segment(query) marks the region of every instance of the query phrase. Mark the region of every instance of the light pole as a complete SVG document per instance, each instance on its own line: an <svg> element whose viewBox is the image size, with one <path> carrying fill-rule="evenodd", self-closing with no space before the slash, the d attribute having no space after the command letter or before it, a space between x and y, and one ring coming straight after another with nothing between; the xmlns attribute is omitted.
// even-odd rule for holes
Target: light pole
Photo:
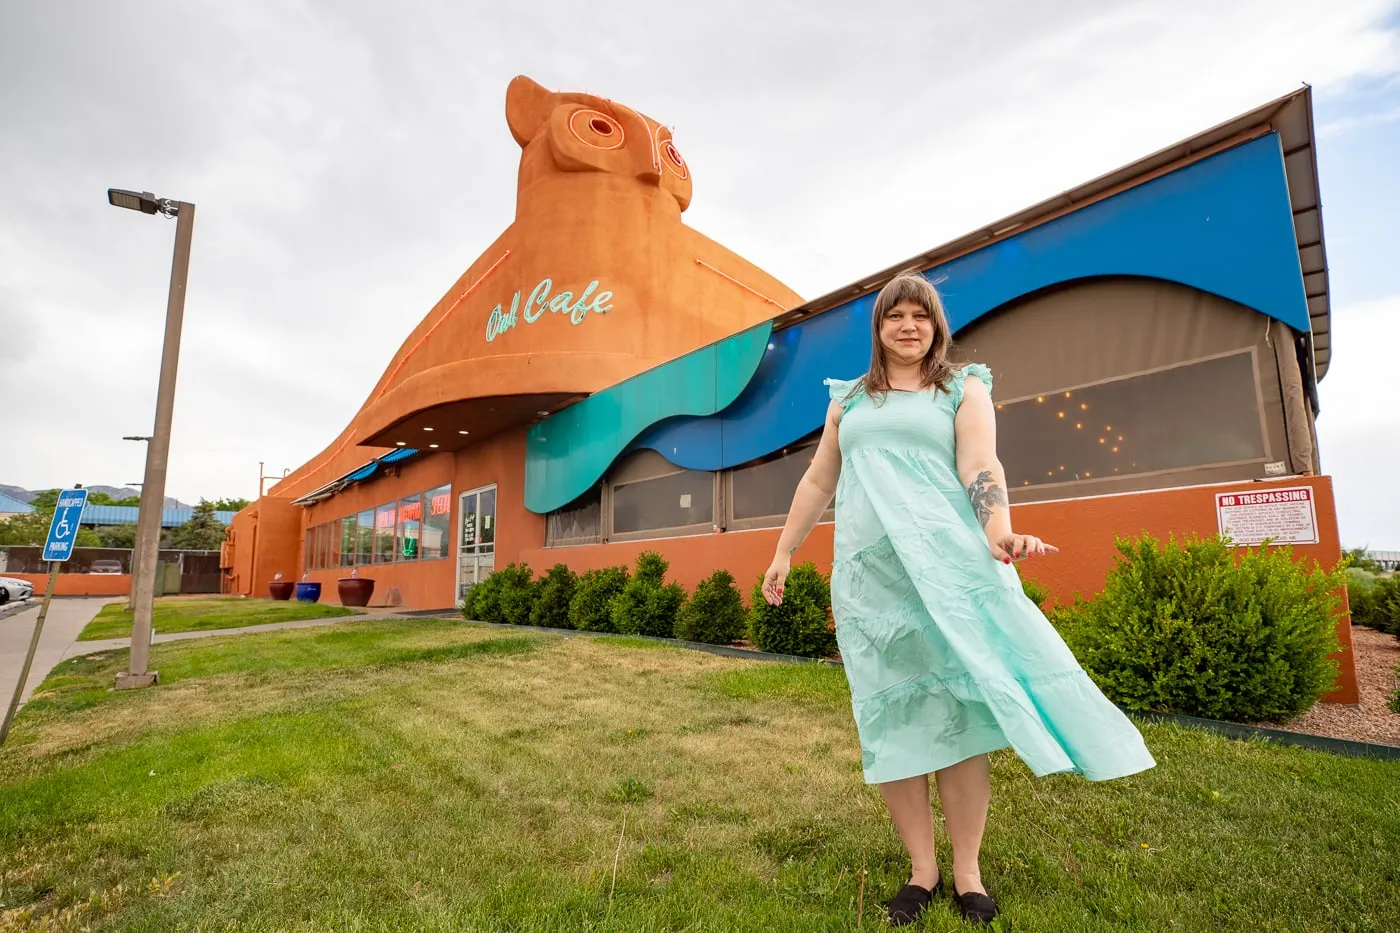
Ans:
<svg viewBox="0 0 1400 933"><path fill-rule="evenodd" d="M144 687L158 682L158 672L148 670L155 577L168 457L174 397L195 206L191 203L157 197L149 192L108 189L109 203L118 207L177 218L177 222L153 433L148 443L144 478L141 491L134 563L134 617L128 671L116 675L116 689Z"/></svg>
<svg viewBox="0 0 1400 933"><path fill-rule="evenodd" d="M136 603L136 596L134 582L139 574L139 553L134 540L132 557L130 567L130 573L133 583L129 590L128 599L128 609L134 612ZM148 442L153 439L149 436L134 435L136 436L123 436L122 439L126 441ZM128 487L134 486L139 489L144 488L144 483L127 483ZM140 519L140 510L138 506L138 527Z"/></svg>

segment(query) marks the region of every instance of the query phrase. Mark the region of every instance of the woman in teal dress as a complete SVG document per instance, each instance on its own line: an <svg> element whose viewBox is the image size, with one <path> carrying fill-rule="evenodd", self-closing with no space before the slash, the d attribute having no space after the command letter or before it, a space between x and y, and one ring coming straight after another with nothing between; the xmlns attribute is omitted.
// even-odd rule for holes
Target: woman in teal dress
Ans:
<svg viewBox="0 0 1400 933"><path fill-rule="evenodd" d="M854 381L826 380L832 396L821 441L797 492L762 589L769 603L780 603L792 555L836 497L835 540L831 586L837 638L851 693L866 781L878 786L912 861L911 880L887 906L893 923L913 923L943 884L935 856L928 776L934 774L953 853L953 898L966 918L990 922L997 910L981 881L978 859L990 798L988 752L1011 747L1036 775L1075 771L1094 781L1117 778L1151 768L1155 763L1134 726L1093 684L1039 608L1024 595L1013 561L1058 550L1037 537L1013 531L1003 469L997 458L990 370L977 363L959 367L949 362L950 331L937 290L919 274L897 276L877 295L872 316L872 357L869 373Z"/></svg>

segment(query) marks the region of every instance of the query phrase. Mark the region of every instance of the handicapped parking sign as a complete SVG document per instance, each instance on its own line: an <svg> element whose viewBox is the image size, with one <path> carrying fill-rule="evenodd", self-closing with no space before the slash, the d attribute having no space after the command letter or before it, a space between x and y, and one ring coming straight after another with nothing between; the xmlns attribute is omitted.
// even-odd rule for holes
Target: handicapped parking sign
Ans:
<svg viewBox="0 0 1400 933"><path fill-rule="evenodd" d="M84 489L63 490L59 496L46 540L42 559L46 561L65 561L71 557L80 524L81 517L88 497L88 491Z"/></svg>

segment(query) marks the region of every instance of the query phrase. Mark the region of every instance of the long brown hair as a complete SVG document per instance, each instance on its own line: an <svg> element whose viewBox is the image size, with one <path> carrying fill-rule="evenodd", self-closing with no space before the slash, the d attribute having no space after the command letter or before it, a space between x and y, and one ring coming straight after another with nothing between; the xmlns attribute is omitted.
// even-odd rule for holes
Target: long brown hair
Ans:
<svg viewBox="0 0 1400 933"><path fill-rule="evenodd" d="M877 403L890 391L885 349L880 338L882 320L891 308L903 301L915 302L930 315L934 328L932 343L921 365L920 388L935 387L945 391L957 367L950 361L951 337L950 328L941 297L933 284L918 272L906 272L898 275L883 287L876 297L872 313L872 356L868 372L859 382L858 389L863 390Z"/></svg>

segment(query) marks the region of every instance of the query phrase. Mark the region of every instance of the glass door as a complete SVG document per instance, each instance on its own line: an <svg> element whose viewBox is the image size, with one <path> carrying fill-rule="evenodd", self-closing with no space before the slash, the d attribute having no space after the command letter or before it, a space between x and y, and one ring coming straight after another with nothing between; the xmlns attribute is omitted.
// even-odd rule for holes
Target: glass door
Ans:
<svg viewBox="0 0 1400 933"><path fill-rule="evenodd" d="M470 587L482 581L494 571L495 557L494 551L496 506L496 487L492 485L461 493L459 513L459 559L457 581L458 601L462 598Z"/></svg>

